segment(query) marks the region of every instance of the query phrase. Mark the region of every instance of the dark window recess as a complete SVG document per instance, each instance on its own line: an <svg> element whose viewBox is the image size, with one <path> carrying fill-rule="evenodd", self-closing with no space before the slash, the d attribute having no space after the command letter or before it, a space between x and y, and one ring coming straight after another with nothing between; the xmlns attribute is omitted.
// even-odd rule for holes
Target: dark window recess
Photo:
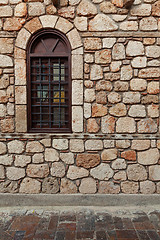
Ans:
<svg viewBox="0 0 160 240"><path fill-rule="evenodd" d="M33 36L29 44L27 57L28 57L28 101L28 132L71 132L71 93L70 70L70 46L66 37L59 32L48 29L37 33L36 36Z"/></svg>

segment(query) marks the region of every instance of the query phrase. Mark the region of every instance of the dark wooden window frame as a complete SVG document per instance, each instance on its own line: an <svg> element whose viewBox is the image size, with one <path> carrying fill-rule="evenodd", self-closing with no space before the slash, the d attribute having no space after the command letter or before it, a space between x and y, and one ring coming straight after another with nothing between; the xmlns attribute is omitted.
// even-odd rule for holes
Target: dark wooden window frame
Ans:
<svg viewBox="0 0 160 240"><path fill-rule="evenodd" d="M37 32L31 37L28 43L27 48L27 126L28 132L35 132L39 133L41 132L62 133L67 133L71 132L71 124L72 120L71 115L71 94L72 96L71 89L71 47L69 42L67 38L64 34L57 30L55 30L48 28L49 29L44 29ZM65 114L65 123L67 124L63 124L59 123L59 126L54 125L54 124L48 127L33 127L33 122L32 115L33 109L32 98L33 100L32 93L32 87L33 83L31 75L33 75L32 71L31 70L32 59L50 59L54 62L54 59L61 61L67 61L67 91L68 91L66 100L63 101L67 102L67 105L67 116L67 118ZM44 39L48 38L56 39L56 42L50 52L49 52L46 47L46 52L40 53L33 52L33 49L39 41L42 41L45 48L45 45L43 39ZM60 41L63 43L65 47L65 51L61 51L60 47L58 53L57 52L56 54L54 50L58 48L58 42ZM57 104L61 105L63 100L59 100L60 103ZM62 95L61 91L58 96ZM64 90L64 95L66 95L65 92ZM48 114L54 113L50 112ZM49 87L49 91L51 91L50 89ZM66 114L66 110L64 110L65 112ZM59 116L61 113L60 111ZM41 95L43 94L42 92ZM49 116L50 119L50 115Z"/></svg>

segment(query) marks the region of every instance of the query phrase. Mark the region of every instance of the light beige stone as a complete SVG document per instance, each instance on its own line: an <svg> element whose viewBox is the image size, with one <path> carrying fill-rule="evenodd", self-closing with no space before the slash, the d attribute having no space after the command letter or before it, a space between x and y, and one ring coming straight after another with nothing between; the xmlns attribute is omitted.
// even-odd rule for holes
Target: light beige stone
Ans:
<svg viewBox="0 0 160 240"><path fill-rule="evenodd" d="M61 181L60 189L60 193L65 194L72 194L77 193L77 187L74 183L74 182L64 178L62 178Z"/></svg>
<svg viewBox="0 0 160 240"><path fill-rule="evenodd" d="M5 154L7 151L6 144L2 142L0 142L0 155L3 154Z"/></svg>
<svg viewBox="0 0 160 240"><path fill-rule="evenodd" d="M25 24L25 27L29 32L33 33L42 28L42 25L38 17L36 17L34 18Z"/></svg>
<svg viewBox="0 0 160 240"><path fill-rule="evenodd" d="M6 113L6 106L4 104L0 104L0 117L5 117Z"/></svg>
<svg viewBox="0 0 160 240"><path fill-rule="evenodd" d="M98 132L100 127L99 126L96 120L97 119L91 118L87 120L87 131L90 133L97 133Z"/></svg>
<svg viewBox="0 0 160 240"><path fill-rule="evenodd" d="M3 29L6 31L17 31L21 29L22 27L22 22L21 18L11 17L13 18L6 18L4 24Z"/></svg>
<svg viewBox="0 0 160 240"><path fill-rule="evenodd" d="M145 50L146 48L146 56L149 57L156 58L160 57L160 46L146 46Z"/></svg>
<svg viewBox="0 0 160 240"><path fill-rule="evenodd" d="M146 112L145 107L144 105L132 105L129 110L128 115L131 117L145 117L146 116Z"/></svg>
<svg viewBox="0 0 160 240"><path fill-rule="evenodd" d="M125 48L123 44L121 43L116 43L113 47L112 54L112 58L115 60L120 60L125 59Z"/></svg>
<svg viewBox="0 0 160 240"><path fill-rule="evenodd" d="M43 163L44 162L44 158L42 153L37 153L33 155L32 158L32 163Z"/></svg>
<svg viewBox="0 0 160 240"><path fill-rule="evenodd" d="M44 148L42 144L37 141L31 141L27 143L26 148L26 152L32 153L36 152L34 153L39 152L43 152L44 150Z"/></svg>
<svg viewBox="0 0 160 240"><path fill-rule="evenodd" d="M91 117L91 104L89 103L84 103L84 117L87 118Z"/></svg>
<svg viewBox="0 0 160 240"><path fill-rule="evenodd" d="M11 38L0 38L0 52L1 54L8 53L13 53L13 39Z"/></svg>
<svg viewBox="0 0 160 240"><path fill-rule="evenodd" d="M71 5L75 5L79 4L80 0L69 0L69 4Z"/></svg>
<svg viewBox="0 0 160 240"><path fill-rule="evenodd" d="M3 17L11 17L13 13L13 9L9 6L0 6L0 16Z"/></svg>
<svg viewBox="0 0 160 240"><path fill-rule="evenodd" d="M102 104L106 104L107 102L107 95L105 91L101 91L97 93L96 96L96 102Z"/></svg>
<svg viewBox="0 0 160 240"><path fill-rule="evenodd" d="M105 80L101 80L97 82L96 85L96 89L97 91L104 90L109 91L109 93L112 89L112 85L111 82Z"/></svg>
<svg viewBox="0 0 160 240"><path fill-rule="evenodd" d="M8 166L12 165L13 160L13 156L11 155L5 154L7 155L4 155L0 156L0 164L5 165L3 166Z"/></svg>
<svg viewBox="0 0 160 240"><path fill-rule="evenodd" d="M94 64L93 66L92 64L90 75L90 79L93 80L98 80L103 78L103 74L102 67L100 65Z"/></svg>
<svg viewBox="0 0 160 240"><path fill-rule="evenodd" d="M18 3L20 4L16 5L14 15L17 17L25 17L27 13L27 7L26 3L22 2L23 3Z"/></svg>
<svg viewBox="0 0 160 240"><path fill-rule="evenodd" d="M149 180L155 181L159 181L160 179L160 165L152 165L154 166L149 166Z"/></svg>
<svg viewBox="0 0 160 240"><path fill-rule="evenodd" d="M110 68L111 72L118 72L120 69L120 67L122 63L121 61L113 61L112 63L111 61Z"/></svg>
<svg viewBox="0 0 160 240"><path fill-rule="evenodd" d="M147 65L148 66L155 67L159 67L160 65L160 61L156 59L149 61Z"/></svg>
<svg viewBox="0 0 160 240"><path fill-rule="evenodd" d="M0 179L5 179L5 171L4 166L0 165Z"/></svg>
<svg viewBox="0 0 160 240"><path fill-rule="evenodd" d="M96 99L95 90L96 89L85 89L85 93L84 94L86 103L87 102L92 102Z"/></svg>
<svg viewBox="0 0 160 240"><path fill-rule="evenodd" d="M136 16L149 16L151 13L151 5L149 4L144 4L146 3L139 5L138 6L134 6L131 10L131 15Z"/></svg>
<svg viewBox="0 0 160 240"><path fill-rule="evenodd" d="M140 182L140 192L143 194L153 194L154 193L156 188L155 187L155 183L152 182L147 180L147 181Z"/></svg>
<svg viewBox="0 0 160 240"><path fill-rule="evenodd" d="M82 139L70 139L70 151L73 152L84 152L84 143Z"/></svg>
<svg viewBox="0 0 160 240"><path fill-rule="evenodd" d="M15 158L14 165L18 167L23 167L27 166L27 164L31 162L31 156L20 155L16 155Z"/></svg>
<svg viewBox="0 0 160 240"><path fill-rule="evenodd" d="M137 31L138 29L138 23L135 21L126 21L120 24L120 29L124 31Z"/></svg>
<svg viewBox="0 0 160 240"><path fill-rule="evenodd" d="M83 108L80 106L73 106L72 109L72 128L73 132L82 132L83 130Z"/></svg>
<svg viewBox="0 0 160 240"><path fill-rule="evenodd" d="M157 148L153 148L142 152L138 152L138 162L143 165L147 165L156 164L158 162L159 158L159 152Z"/></svg>
<svg viewBox="0 0 160 240"><path fill-rule="evenodd" d="M18 104L26 104L26 100L27 102L26 97L27 99L26 92L26 86L16 86L15 89L15 103Z"/></svg>
<svg viewBox="0 0 160 240"><path fill-rule="evenodd" d="M116 38L103 38L102 40L103 44L103 48L112 48L116 41Z"/></svg>
<svg viewBox="0 0 160 240"><path fill-rule="evenodd" d="M115 118L111 116L105 116L103 117L102 118L101 125L101 129L102 133L114 133L115 125Z"/></svg>
<svg viewBox="0 0 160 240"><path fill-rule="evenodd" d="M85 193L89 194L97 192L96 191L96 181L92 178L85 178L81 180L81 183L79 189L80 193L87 194Z"/></svg>
<svg viewBox="0 0 160 240"><path fill-rule="evenodd" d="M67 36L71 44L72 49L74 49L78 47L82 46L82 44L80 36L77 30L75 29L71 30L67 35Z"/></svg>
<svg viewBox="0 0 160 240"><path fill-rule="evenodd" d="M113 160L117 158L117 153L118 155L117 149L113 148L115 149L106 149L102 151L101 157L102 161L108 161Z"/></svg>
<svg viewBox="0 0 160 240"><path fill-rule="evenodd" d="M6 95L6 91L4 90L0 90L0 102L3 103L7 103L8 101L8 97Z"/></svg>
<svg viewBox="0 0 160 240"><path fill-rule="evenodd" d="M20 186L19 192L21 193L34 194L40 193L41 185L42 184L38 181L34 179L30 178L26 177L28 178L24 178Z"/></svg>
<svg viewBox="0 0 160 240"><path fill-rule="evenodd" d="M132 149L134 149L138 151L144 150L148 150L146 149L150 148L150 140L132 140L131 150ZM144 155L144 152L143 153Z"/></svg>
<svg viewBox="0 0 160 240"><path fill-rule="evenodd" d="M147 58L145 57L135 57L132 61L131 63L133 68L141 68L146 67L147 63Z"/></svg>
<svg viewBox="0 0 160 240"><path fill-rule="evenodd" d="M18 153L19 154L23 152L24 150L24 143L22 141L16 140L12 140L14 141L10 141L8 144L8 152L11 153Z"/></svg>
<svg viewBox="0 0 160 240"><path fill-rule="evenodd" d="M99 186L99 188L98 193L103 194L118 194L120 191L120 186L116 184L115 184L112 182L100 181Z"/></svg>
<svg viewBox="0 0 160 240"><path fill-rule="evenodd" d="M143 42L130 40L127 45L126 50L126 54L129 56L133 56L144 55L144 47L142 43Z"/></svg>
<svg viewBox="0 0 160 240"><path fill-rule="evenodd" d="M79 31L87 31L87 17L76 17L74 21L74 23L76 27Z"/></svg>
<svg viewBox="0 0 160 240"><path fill-rule="evenodd" d="M54 5L50 5L46 7L46 13L52 15L54 15L57 11L56 7Z"/></svg>
<svg viewBox="0 0 160 240"><path fill-rule="evenodd" d="M0 89L4 89L8 87L9 85L9 75L7 74L3 74L1 78L0 79Z"/></svg>
<svg viewBox="0 0 160 240"><path fill-rule="evenodd" d="M91 54L85 54L84 57L84 61L87 63L93 63L94 59L94 56Z"/></svg>
<svg viewBox="0 0 160 240"><path fill-rule="evenodd" d="M160 1L159 0L155 2L152 6L152 15L155 16L160 16Z"/></svg>
<svg viewBox="0 0 160 240"><path fill-rule="evenodd" d="M127 110L125 104L121 103L118 103L109 109L109 113L114 116L126 116L127 112Z"/></svg>
<svg viewBox="0 0 160 240"><path fill-rule="evenodd" d="M86 16L90 17L93 16L97 14L97 10L96 6L87 0L82 0L80 4L78 5L77 10L77 14L80 16Z"/></svg>
<svg viewBox="0 0 160 240"><path fill-rule="evenodd" d="M83 56L81 55L73 55L72 58L72 79L83 79Z"/></svg>
<svg viewBox="0 0 160 240"><path fill-rule="evenodd" d="M115 13L117 12L117 8L110 2L105 2L107 1L103 2L99 5L100 7L101 12L108 14Z"/></svg>
<svg viewBox="0 0 160 240"><path fill-rule="evenodd" d="M45 14L45 7L43 3L39 2L31 2L33 3L29 3L28 6L28 12L29 16L39 16Z"/></svg>
<svg viewBox="0 0 160 240"><path fill-rule="evenodd" d="M27 110L25 105L20 105L16 106L16 132L27 132Z"/></svg>
<svg viewBox="0 0 160 240"><path fill-rule="evenodd" d="M64 150L68 149L68 139L63 139L65 138L61 139L53 139L53 143L52 144L53 148L60 150Z"/></svg>
<svg viewBox="0 0 160 240"><path fill-rule="evenodd" d="M118 81L117 80L114 84L114 90L120 92L127 91L129 87L128 82Z"/></svg>
<svg viewBox="0 0 160 240"><path fill-rule="evenodd" d="M119 133L134 133L136 131L135 120L133 118L127 117L122 117L118 119L116 123L116 131Z"/></svg>
<svg viewBox="0 0 160 240"><path fill-rule="evenodd" d="M4 67L2 68L7 67L13 67L13 61L11 57L4 55L0 55L0 67Z"/></svg>
<svg viewBox="0 0 160 240"><path fill-rule="evenodd" d="M137 78L133 79L130 81L130 89L134 91L142 91L146 90L147 86L147 83L145 79L137 79L139 78L135 79Z"/></svg>
<svg viewBox="0 0 160 240"><path fill-rule="evenodd" d="M39 18L43 27L46 28L47 27L54 28L58 18L57 16L47 15L46 15L39 17Z"/></svg>
<svg viewBox="0 0 160 240"><path fill-rule="evenodd" d="M112 16L113 20L117 22L121 22L125 20L127 17L127 15L125 15L113 14Z"/></svg>
<svg viewBox="0 0 160 240"><path fill-rule="evenodd" d="M71 179L72 180L78 179L80 178L87 177L89 175L89 171L87 169L75 166L69 166L69 168L67 174L67 178Z"/></svg>
<svg viewBox="0 0 160 240"><path fill-rule="evenodd" d="M103 148L103 144L102 140L86 140L85 145L85 149L88 150L102 150Z"/></svg>
<svg viewBox="0 0 160 240"><path fill-rule="evenodd" d="M139 72L138 77L143 78L156 78L160 77L160 69L158 68L144 68L146 69L141 69Z"/></svg>
<svg viewBox="0 0 160 240"><path fill-rule="evenodd" d="M69 164L74 164L74 154L70 152L68 153L60 153L60 158L64 163Z"/></svg>
<svg viewBox="0 0 160 240"><path fill-rule="evenodd" d="M16 59L15 62L15 84L18 85L26 85L26 61L23 59ZM24 89L23 87L22 89ZM17 91L18 93L18 90Z"/></svg>
<svg viewBox="0 0 160 240"><path fill-rule="evenodd" d="M6 133L10 133L14 132L14 119L12 118L4 118L6 119L2 119L0 123L1 125L1 132Z"/></svg>
<svg viewBox="0 0 160 240"><path fill-rule="evenodd" d="M65 167L63 163L61 162L55 162L53 163L52 164L51 171L51 175L55 177L61 177L59 178L64 177L65 173Z"/></svg>
<svg viewBox="0 0 160 240"><path fill-rule="evenodd" d="M28 177L41 178L47 177L49 174L49 169L48 164L29 164L27 167L26 172Z"/></svg>
<svg viewBox="0 0 160 240"><path fill-rule="evenodd" d="M129 165L127 169L127 171L128 179L132 181L142 181L147 179L147 173L145 167L142 166L138 164L131 164L133 165Z"/></svg>
<svg viewBox="0 0 160 240"><path fill-rule="evenodd" d="M47 161L48 163L48 161L52 162L59 161L59 154L57 150L50 148L46 148L45 151L45 161Z"/></svg>
<svg viewBox="0 0 160 240"><path fill-rule="evenodd" d="M121 69L121 80L130 80L132 78L133 72L132 67L129 65L125 65L127 66L123 66Z"/></svg>
<svg viewBox="0 0 160 240"><path fill-rule="evenodd" d="M85 38L84 41L84 48L87 50L96 50L101 49L102 45L101 39L99 38Z"/></svg>
<svg viewBox="0 0 160 240"><path fill-rule="evenodd" d="M73 28L73 24L67 20L63 18L60 17L57 22L55 28L63 32L63 33L67 33L68 32Z"/></svg>
<svg viewBox="0 0 160 240"><path fill-rule="evenodd" d="M104 142L104 148L113 148L114 146L114 140L106 140L102 141Z"/></svg>
<svg viewBox="0 0 160 240"><path fill-rule="evenodd" d="M82 105L83 103L83 80L73 80L72 83L72 104L75 105Z"/></svg>
<svg viewBox="0 0 160 240"><path fill-rule="evenodd" d="M22 49L15 47L14 51L14 55L15 59L20 59L18 58L22 59L26 59L26 51Z"/></svg>
<svg viewBox="0 0 160 240"><path fill-rule="evenodd" d="M130 147L130 140L126 139L128 140L117 140L116 143L116 147L119 148L123 148L121 149L125 148L125 149Z"/></svg>
<svg viewBox="0 0 160 240"><path fill-rule="evenodd" d="M115 92L111 92L110 94L109 92L108 98L108 102L113 103L113 104L117 103L121 101L121 95Z"/></svg>
<svg viewBox="0 0 160 240"><path fill-rule="evenodd" d="M111 50L107 49L103 49L105 50L97 51L95 53L95 63L100 64L106 64L111 62Z"/></svg>
<svg viewBox="0 0 160 240"><path fill-rule="evenodd" d="M118 27L112 19L104 14L97 14L91 21L90 19L89 26L89 31L114 31L118 29Z"/></svg>
<svg viewBox="0 0 160 240"><path fill-rule="evenodd" d="M59 191L59 187L58 180L56 178L52 177L47 177L49 178L45 178L42 184L42 193L46 193L51 194L57 193Z"/></svg>
<svg viewBox="0 0 160 240"><path fill-rule="evenodd" d="M25 177L25 169L21 168L11 167L7 167L6 170L6 175L9 180L18 180L24 177Z"/></svg>
<svg viewBox="0 0 160 240"><path fill-rule="evenodd" d="M137 127L138 133L153 133L157 132L157 124L152 120L154 119L148 118L147 119L141 120L137 123Z"/></svg>
<svg viewBox="0 0 160 240"><path fill-rule="evenodd" d="M124 171L120 171L116 173L115 174L113 178L116 180L121 181L125 181L127 179L126 172Z"/></svg>
<svg viewBox="0 0 160 240"><path fill-rule="evenodd" d="M152 31L157 30L157 26L158 28L157 24L157 20L153 17L147 17L140 20L140 30L145 31Z"/></svg>
<svg viewBox="0 0 160 240"><path fill-rule="evenodd" d="M138 191L139 187L137 182L124 181L126 182L122 182L121 185L122 192L128 194L134 194L138 193Z"/></svg>
<svg viewBox="0 0 160 240"><path fill-rule="evenodd" d="M48 138L49 139L45 138L39 141L46 147L50 147L51 145L51 140L52 139Z"/></svg>
<svg viewBox="0 0 160 240"><path fill-rule="evenodd" d="M75 7L70 6L66 6L64 7L59 9L58 11L58 15L65 18L70 19L74 19L75 15Z"/></svg>
<svg viewBox="0 0 160 240"><path fill-rule="evenodd" d="M112 178L113 174L113 170L110 168L109 164L103 163L100 164L100 165L92 169L91 168L90 174L92 177L100 180L110 180L108 179Z"/></svg>
<svg viewBox="0 0 160 240"><path fill-rule="evenodd" d="M122 159L118 158L112 162L112 168L116 170L121 169L126 169L127 166L126 163L125 159Z"/></svg>
<svg viewBox="0 0 160 240"><path fill-rule="evenodd" d="M152 105L147 106L148 116L152 118L159 117L159 105L152 104Z"/></svg>
<svg viewBox="0 0 160 240"><path fill-rule="evenodd" d="M123 102L129 104L140 103L140 97L141 97L139 92L125 92L123 95Z"/></svg>
<svg viewBox="0 0 160 240"><path fill-rule="evenodd" d="M31 35L26 29L22 28L19 32L17 37L15 45L20 48L24 49L25 51L27 44L27 43Z"/></svg>

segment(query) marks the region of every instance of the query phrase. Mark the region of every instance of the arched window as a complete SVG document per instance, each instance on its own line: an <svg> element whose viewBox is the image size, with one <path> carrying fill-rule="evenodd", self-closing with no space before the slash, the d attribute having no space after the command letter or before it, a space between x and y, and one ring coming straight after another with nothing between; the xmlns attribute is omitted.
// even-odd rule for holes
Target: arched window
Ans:
<svg viewBox="0 0 160 240"><path fill-rule="evenodd" d="M60 32L56 30L49 29L45 29L40 31L33 35L28 44L27 51L27 81L28 95L28 132L71 132L71 79L70 66L71 50L69 42L65 35Z"/></svg>

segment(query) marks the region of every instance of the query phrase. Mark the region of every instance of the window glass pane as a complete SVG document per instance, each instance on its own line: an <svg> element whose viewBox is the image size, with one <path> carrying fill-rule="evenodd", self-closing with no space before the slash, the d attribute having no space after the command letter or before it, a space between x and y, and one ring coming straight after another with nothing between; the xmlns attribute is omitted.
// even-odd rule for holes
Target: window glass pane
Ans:
<svg viewBox="0 0 160 240"><path fill-rule="evenodd" d="M59 64L58 63L54 63L53 66L53 80L55 81L59 81Z"/></svg>
<svg viewBox="0 0 160 240"><path fill-rule="evenodd" d="M64 86L61 86L59 91L59 86L54 86L53 89L53 102L56 103L60 103L58 102L64 103L65 101L65 95Z"/></svg>

